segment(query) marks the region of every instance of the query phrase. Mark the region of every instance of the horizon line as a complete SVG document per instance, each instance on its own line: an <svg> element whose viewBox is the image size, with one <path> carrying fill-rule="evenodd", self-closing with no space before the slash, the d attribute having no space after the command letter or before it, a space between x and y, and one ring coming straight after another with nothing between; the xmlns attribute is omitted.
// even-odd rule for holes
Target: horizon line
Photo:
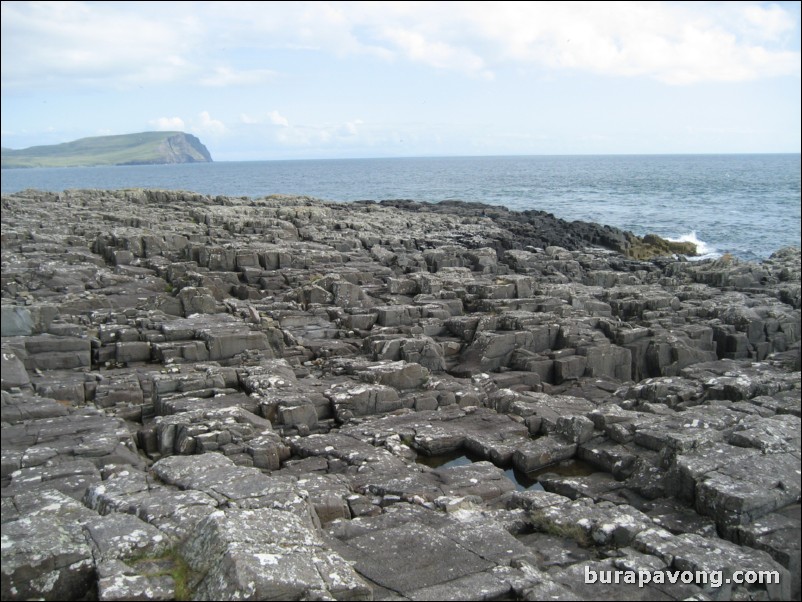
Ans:
<svg viewBox="0 0 802 602"><path fill-rule="evenodd" d="M712 152L662 153L658 152L652 153L564 153L506 154L466 155L410 155L376 156L321 157L244 159L231 159L213 160L212 163L241 162L290 161L298 161L317 160L321 161L332 160L376 160L399 159L477 158L550 157L608 157L675 156L739 156L762 155L802 155L802 151L772 151L770 152Z"/></svg>

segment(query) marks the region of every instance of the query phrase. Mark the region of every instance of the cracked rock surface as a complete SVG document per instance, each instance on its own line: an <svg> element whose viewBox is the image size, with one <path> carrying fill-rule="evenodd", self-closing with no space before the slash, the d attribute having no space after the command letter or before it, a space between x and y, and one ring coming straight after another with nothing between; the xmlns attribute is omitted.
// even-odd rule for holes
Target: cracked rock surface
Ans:
<svg viewBox="0 0 802 602"><path fill-rule="evenodd" d="M731 259L687 261L660 242L594 224L563 222L548 214L457 202L429 205L406 201L330 203L304 197L231 198L152 190L75 190L57 194L28 191L2 197L2 600L106 600L240 599L321 600L617 599L782 600L800 596L800 250L784 248L760 264ZM650 571L650 584L585 582L591 571ZM678 571L719 572L722 582L668 579ZM763 571L775 582L735 583L738 571Z"/></svg>

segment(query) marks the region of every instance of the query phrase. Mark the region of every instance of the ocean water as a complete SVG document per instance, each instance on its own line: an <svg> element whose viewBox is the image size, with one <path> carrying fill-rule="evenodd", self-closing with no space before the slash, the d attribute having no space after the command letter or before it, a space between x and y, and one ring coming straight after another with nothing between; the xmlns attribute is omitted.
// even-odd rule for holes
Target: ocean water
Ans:
<svg viewBox="0 0 802 602"><path fill-rule="evenodd" d="M433 202L449 199L484 202L517 210L542 210L567 220L580 220L608 224L640 235L654 233L669 239L694 241L705 258L729 253L749 261L764 258L783 246L800 246L800 154L754 155L531 156L270 161L174 165L2 170L2 193L13 192L29 188L57 191L74 188L112 189L142 187L192 191L212 195L257 197L276 193L306 195L334 201L405 199Z"/></svg>

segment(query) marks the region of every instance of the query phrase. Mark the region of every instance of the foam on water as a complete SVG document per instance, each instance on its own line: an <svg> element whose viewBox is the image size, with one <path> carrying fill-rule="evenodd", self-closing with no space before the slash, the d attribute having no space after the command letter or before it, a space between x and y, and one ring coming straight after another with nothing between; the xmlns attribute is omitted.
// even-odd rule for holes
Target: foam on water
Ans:
<svg viewBox="0 0 802 602"><path fill-rule="evenodd" d="M696 246L697 252L697 256L687 258L696 261L707 259L715 259L721 257L722 253L718 251L715 247L698 238L696 231L691 231L690 233L684 234L676 238L668 238L667 240L674 242L691 242Z"/></svg>

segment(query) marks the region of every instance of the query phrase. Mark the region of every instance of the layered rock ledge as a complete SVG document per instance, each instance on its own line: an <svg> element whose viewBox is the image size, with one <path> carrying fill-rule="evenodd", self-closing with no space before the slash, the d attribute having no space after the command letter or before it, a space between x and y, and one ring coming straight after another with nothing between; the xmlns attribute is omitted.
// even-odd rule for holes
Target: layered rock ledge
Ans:
<svg viewBox="0 0 802 602"><path fill-rule="evenodd" d="M406 201L329 203L302 197L231 198L149 190L73 191L58 194L29 191L2 197L2 600L247 599L320 600L615 599L782 600L800 597L800 250L784 248L759 265L731 258L693 262L668 254L658 239L640 239L606 226L559 221L549 214L462 203L422 204ZM722 581L654 579L647 585L584 582L589 571L716 572ZM735 583L742 570L777 575L779 582Z"/></svg>

